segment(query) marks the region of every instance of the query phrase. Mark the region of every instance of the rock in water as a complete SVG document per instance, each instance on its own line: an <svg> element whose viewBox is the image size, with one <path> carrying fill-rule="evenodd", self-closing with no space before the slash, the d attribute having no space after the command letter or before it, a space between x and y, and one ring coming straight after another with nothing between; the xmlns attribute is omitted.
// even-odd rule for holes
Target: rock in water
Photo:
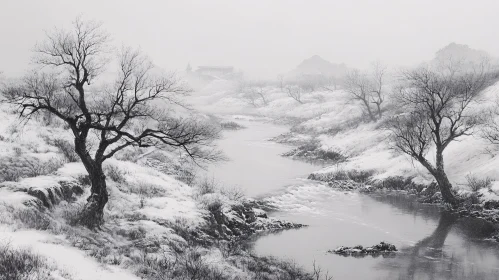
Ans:
<svg viewBox="0 0 499 280"><path fill-rule="evenodd" d="M363 246L359 245L352 247L341 246L333 250L329 250L328 252L347 256L350 255L357 256L376 255L392 253L397 251L396 247L392 244L384 242L380 242L379 244L364 248Z"/></svg>

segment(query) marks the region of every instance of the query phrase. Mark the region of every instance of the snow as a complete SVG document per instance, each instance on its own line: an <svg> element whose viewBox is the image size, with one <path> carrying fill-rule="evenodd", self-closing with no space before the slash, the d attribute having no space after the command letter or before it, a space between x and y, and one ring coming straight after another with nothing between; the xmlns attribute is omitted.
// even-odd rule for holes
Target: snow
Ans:
<svg viewBox="0 0 499 280"><path fill-rule="evenodd" d="M35 200L36 199L32 196L27 194L27 193L19 191L13 191L9 189L5 188L0 188L0 204L8 205L12 206L21 207L25 207L26 202Z"/></svg>
<svg viewBox="0 0 499 280"><path fill-rule="evenodd" d="M115 266L104 265L99 263L90 257L86 256L84 252L72 247L65 243L63 239L43 232L31 230L17 231L12 231L5 227L0 227L0 243L8 243L15 248L30 248L33 252L42 256L55 263L58 268L71 275L72 279L77 280L137 280L140 279L129 272Z"/></svg>
<svg viewBox="0 0 499 280"><path fill-rule="evenodd" d="M331 92L322 90L303 94L303 104L296 102L278 88L270 86L266 88L268 104L255 108L248 104L241 110L242 94L238 92L237 86L233 83L217 81L206 90L202 90L199 94L210 101L210 108L224 108L223 114L230 110L234 114L246 113L254 115L276 119L300 119L301 121L295 128L296 133L292 135L290 141L306 141L314 138L320 141L321 149L338 152L348 157L348 162L328 167L316 172L329 172L341 169L374 170L376 179L381 179L392 176L414 177L415 182L427 183L433 180L431 175L417 162L406 155L401 154L392 149L387 141L390 132L379 127L382 121L366 123L361 122L362 112L358 103L351 100L346 92L340 89ZM494 180L499 180L499 148L476 135L463 137L449 145L444 153L446 170L453 185L459 188L466 188L466 175L471 174L480 178L488 177ZM493 107L499 95L499 83L485 90L481 98L480 103L470 108L471 111L482 110ZM430 162L434 162L434 151L430 149L427 158ZM385 102L390 106L390 97ZM200 101L198 105L204 103Z"/></svg>

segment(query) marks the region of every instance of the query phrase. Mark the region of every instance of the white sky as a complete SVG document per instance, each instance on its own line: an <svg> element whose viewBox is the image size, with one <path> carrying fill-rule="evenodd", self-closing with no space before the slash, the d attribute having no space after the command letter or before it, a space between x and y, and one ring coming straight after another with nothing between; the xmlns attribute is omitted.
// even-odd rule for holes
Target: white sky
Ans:
<svg viewBox="0 0 499 280"><path fill-rule="evenodd" d="M316 54L332 62L343 62L352 67L365 67L372 61L379 60L390 65L408 65L431 59L436 51L451 42L461 43L497 55L499 48L499 1L421 0L417 1L389 0L296 1L288 0L227 0L181 1L123 0L119 1L101 0L70 1L66 0L0 0L0 71L9 76L22 74L29 66L30 52L36 42L44 38L44 30L49 30L55 26L67 26L80 14L85 19L101 21L119 47L123 44L141 48L157 65L169 70L183 70L189 61L194 68L200 65L230 65L245 71L248 75L274 77L279 73L290 71L304 59Z"/></svg>

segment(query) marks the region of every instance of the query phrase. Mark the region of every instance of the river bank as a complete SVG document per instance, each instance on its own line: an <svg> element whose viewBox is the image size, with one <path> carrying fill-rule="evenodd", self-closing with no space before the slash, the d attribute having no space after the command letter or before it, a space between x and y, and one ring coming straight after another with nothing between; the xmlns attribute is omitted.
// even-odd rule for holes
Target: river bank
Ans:
<svg viewBox="0 0 499 280"><path fill-rule="evenodd" d="M384 194L391 191L414 197L421 203L433 204L441 206L447 210L456 213L463 217L479 218L491 223L496 227L496 231L488 238L499 242L499 195L492 189L493 184L478 186L470 191L462 188L456 188L452 191L459 201L459 205L456 209L445 204L437 184L432 180L417 178L413 175L380 176L376 173L383 173L383 170L369 169L346 169L348 157L338 152L325 149L317 140L308 140L303 136L297 136L292 131L271 139L275 141L296 146L282 156L309 162L319 162L330 166L310 173L308 179L327 183L330 187L342 190ZM308 136L313 139L318 136Z"/></svg>
<svg viewBox="0 0 499 280"><path fill-rule="evenodd" d="M221 142L225 148L230 161L211 168L208 173L227 185L233 185L271 206L270 217L309 225L303 228L255 235L252 239L252 249L256 254L290 260L312 272L314 263L338 279L406 279L413 272L413 277L428 278L444 275L443 279L495 279L496 265L499 261L497 243L485 241L495 229L483 220L464 217L460 218L435 204L420 204L414 195L393 191L367 193L329 186L326 182L307 179L309 175L324 167L324 161L316 165L300 160L295 160L281 155L296 147L268 140L278 135L289 131L289 127L277 125L268 120L261 122L238 117L234 121L244 125L246 129L225 132ZM377 244L381 241L393 243L399 251L396 258L370 257L359 259L333 255L326 252L341 246L352 246L360 244ZM358 178L367 177L359 171ZM354 187L354 181L344 181ZM454 266L449 273L447 266Z"/></svg>
<svg viewBox="0 0 499 280"><path fill-rule="evenodd" d="M25 126L23 131L10 129L16 117L0 106L0 114L5 120L0 127L0 157L4 160L0 172L0 265L3 274L14 263L19 266L8 272L12 279L36 278L41 280L158 279L196 279L200 280L231 279L313 279L313 271L306 271L301 267L288 261L254 253L246 244L248 238L266 232L276 232L293 228L303 228L303 224L270 217L264 209L265 205L257 199L248 198L234 190L207 186L196 177L189 164L176 154L152 149L129 149L106 162L105 169L109 201L105 208L105 224L94 231L77 224L78 218L90 192L90 181L82 162L70 161L62 148L71 147L70 136L63 128L56 125L45 127L33 121ZM16 258L34 259L37 267ZM64 147L54 143L67 143Z"/></svg>

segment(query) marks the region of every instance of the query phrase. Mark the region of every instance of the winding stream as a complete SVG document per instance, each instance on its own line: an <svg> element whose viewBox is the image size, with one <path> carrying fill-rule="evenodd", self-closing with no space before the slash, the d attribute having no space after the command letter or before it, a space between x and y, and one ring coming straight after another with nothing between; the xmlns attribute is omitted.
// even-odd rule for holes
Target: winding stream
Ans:
<svg viewBox="0 0 499 280"><path fill-rule="evenodd" d="M281 157L290 147L266 140L285 131L288 128L267 123L250 121L237 121L248 127L238 131L225 131L220 144L231 161L212 167L208 172L218 180L228 185L236 185L243 189L247 195L266 199L279 206L281 211L271 214L276 217L309 225L305 228L260 236L254 243L253 250L262 255L270 255L291 260L311 271L314 260L324 271L328 270L336 280L345 279L499 279L499 247L497 243L482 240L494 229L491 225L478 219L468 218L459 219L454 215L444 212L437 206L420 204L405 196L394 194L370 195L334 190L323 184L304 179L312 171L321 168L310 164ZM329 249L333 249L341 245L373 245L385 241L395 244L400 252L393 257L346 257L325 253Z"/></svg>

